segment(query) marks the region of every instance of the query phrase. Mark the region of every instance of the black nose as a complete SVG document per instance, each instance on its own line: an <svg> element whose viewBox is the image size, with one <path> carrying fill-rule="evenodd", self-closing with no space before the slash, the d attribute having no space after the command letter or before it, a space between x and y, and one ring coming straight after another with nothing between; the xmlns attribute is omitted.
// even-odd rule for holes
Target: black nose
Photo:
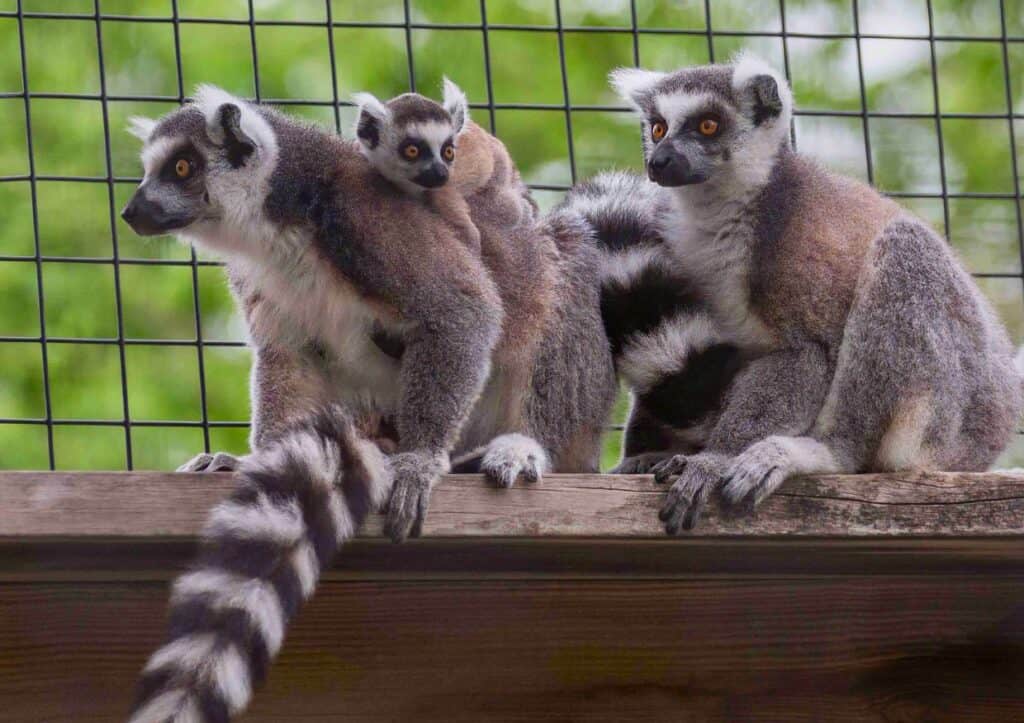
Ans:
<svg viewBox="0 0 1024 723"><path fill-rule="evenodd" d="M666 153L656 153L650 162L651 167L656 170L662 170L668 167L673 161L673 157Z"/></svg>
<svg viewBox="0 0 1024 723"><path fill-rule="evenodd" d="M121 214L122 219L129 223L136 217L138 213L136 204L133 202L129 202L122 211Z"/></svg>
<svg viewBox="0 0 1024 723"><path fill-rule="evenodd" d="M427 188L436 188L442 186L447 182L449 173L447 167L443 164L435 161L432 165L417 175L414 179L416 183Z"/></svg>

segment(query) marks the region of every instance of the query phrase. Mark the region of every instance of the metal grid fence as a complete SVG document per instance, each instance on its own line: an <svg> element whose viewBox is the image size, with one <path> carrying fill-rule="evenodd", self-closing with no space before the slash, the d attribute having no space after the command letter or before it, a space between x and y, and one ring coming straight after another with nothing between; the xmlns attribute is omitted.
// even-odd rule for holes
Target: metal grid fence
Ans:
<svg viewBox="0 0 1024 723"><path fill-rule="evenodd" d="M935 1L922 2L925 21L913 32L870 32L861 27L867 2L838 3L849 15L836 29L814 32L787 23L787 1L779 0L770 27L735 29L716 26L716 12L724 3L707 0L695 3L703 16L703 27L646 26L640 17L649 3L633 0L620 2L621 22L587 23L579 2L550 0L549 23L493 23L497 0L462 3L472 22L428 22L423 2L399 1L392 20L353 20L332 1L306 3L311 19L261 18L258 1L246 0L240 17L208 17L181 11L186 0L168 0L166 8L135 15L108 12L108 3L92 0L85 9L72 3L18 1L8 8L0 1L0 23L16 24L17 50L0 61L17 64L22 88L0 92L0 100L22 104L27 172L0 175L0 189L7 184L26 184L31 205L31 237L27 253L7 253L8 247L0 246L0 264L31 265L38 306L38 334L0 335L0 346L17 345L16 354L39 355L42 384L42 415L0 416L0 427L30 426L45 429L46 464L57 467L54 436L63 426L109 428L123 433L124 466L135 467L133 436L146 428L199 430L206 450L218 429L245 429L245 420L212 419L208 411L211 388L222 382L209 374L207 359L212 350L244 346L242 341L204 337L200 274L215 262L195 258L139 258L125 253L124 227L118 235L118 202L139 178L115 173L111 140L123 131L112 122L111 103L130 102L179 104L187 101L182 31L199 26L242 29L248 32L254 100L275 105L325 109L340 133L351 105L339 91L338 67L345 62L346 47L338 47L339 30L403 32L408 90L418 90L414 40L420 31L448 31L482 44L484 92L472 105L478 120L502 137L514 120L506 120L503 111L538 111L562 116L569 177L560 182L535 177L531 185L536 191L560 193L580 175L574 127L587 113L628 113L619 103L574 103L573 70L565 52L567 43L592 34L627 39L633 64L648 64L643 51L648 38L703 44L706 61L723 60L724 48L767 39L777 44L787 76L800 75L793 45L810 41L853 45L855 107L810 108L796 112L795 142L803 141L800 126L818 119L850 119L858 125L863 157L862 175L875 182L878 156L872 125L893 120L932 124L937 145L937 187L930 190L891 190L891 195L913 202L934 202L933 222L951 230L951 207L962 201L999 201L1013 205L1013 211L1003 215L1016 244L1017 263L978 271L978 277L1024 281L1024 248L1018 142L1024 64L1023 8L1014 2L991 3L989 31L938 32ZM112 253L101 256L47 253L41 242L40 184L96 184L105 189ZM103 174L46 173L37 163L43 141L33 131L36 105L53 99L98 105L102 118ZM65 336L48 329L48 296L58 291L45 282L50 263L101 265L112 269L115 319L111 336ZM192 419L148 419L133 404L127 358L139 345L150 349L181 348L194 350L200 415ZM99 345L116 350L118 375L119 413L107 419L55 414L51 357L61 345ZM193 335L189 338L134 337L125 323L126 270L138 267L181 267L190 274ZM261 31L267 28L301 28L321 32L330 65L331 95L323 97L268 97L260 78ZM110 85L108 28L122 23L172 26L176 94L122 93ZM90 24L95 35L99 80L99 92L34 91L30 30L43 20L56 32L62 24ZM927 44L932 110L879 110L871 105L864 70L878 40ZM560 99L556 102L499 102L495 96L494 70L507 60L495 48L495 38L521 33L545 35L556 42ZM1007 138L1010 183L997 190L952 189L944 133L957 121L984 121ZM996 51L990 77L978 77L977 83L995 86L1003 97L1002 107L980 111L945 109L940 72L941 48L950 44L978 45ZM633 137L634 153L639 163L639 145ZM4 313L31 313L23 309Z"/></svg>

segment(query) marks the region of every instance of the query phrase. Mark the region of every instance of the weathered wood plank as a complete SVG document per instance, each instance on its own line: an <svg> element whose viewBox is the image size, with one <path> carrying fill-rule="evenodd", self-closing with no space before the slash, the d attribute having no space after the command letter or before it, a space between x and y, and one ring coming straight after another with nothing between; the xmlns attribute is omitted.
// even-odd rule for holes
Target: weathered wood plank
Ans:
<svg viewBox="0 0 1024 723"><path fill-rule="evenodd" d="M753 515L739 515L711 507L692 536L1019 536L1024 528L1024 475L999 473L971 474L933 473L819 477L791 480ZM208 509L231 490L230 475L193 475L162 473L23 473L0 473L0 536L34 539L59 536L103 536L133 538L195 535ZM538 485L521 485L509 490L491 488L475 476L450 476L437 485L424 531L426 537L486 538L503 537L660 537L664 534L655 516L665 493L647 476L551 475ZM363 529L363 536L380 536L381 522L375 515Z"/></svg>
<svg viewBox="0 0 1024 723"><path fill-rule="evenodd" d="M408 582L327 582L299 617L245 723L292 721L647 721L651 720L878 721L1024 720L1024 577L991 579L975 576L891 578L842 577L668 581L636 580ZM137 672L162 635L166 585L121 583L84 585L3 585L0 593L0 722L122 720Z"/></svg>

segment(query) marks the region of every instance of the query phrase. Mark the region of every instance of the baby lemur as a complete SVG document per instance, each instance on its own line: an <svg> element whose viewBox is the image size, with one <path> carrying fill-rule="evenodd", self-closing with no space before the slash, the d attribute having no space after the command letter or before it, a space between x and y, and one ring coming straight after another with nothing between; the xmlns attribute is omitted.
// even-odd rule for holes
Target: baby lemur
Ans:
<svg viewBox="0 0 1024 723"><path fill-rule="evenodd" d="M482 241L480 253L468 248L445 218L382 178L351 141L208 87L200 87L192 103L156 121L136 121L134 131L143 138L144 178L122 215L140 235L168 233L226 258L231 285L244 311L254 351L252 455L241 460L239 493L212 516L198 575L181 578L172 601L171 640L149 660L134 721L221 721L241 709L282 639L285 624L312 590L317 572L389 490L386 528L395 540L420 531L432 484L448 469L450 456L484 446L492 475L503 481L539 475L540 470L596 471L603 425L615 392L614 370L600 321L595 254L584 226L557 219L541 222L513 166L495 170L467 199ZM360 434L393 425L397 452L385 460ZM206 456L189 469L237 465L238 459ZM515 210L489 203L517 197Z"/></svg>
<svg viewBox="0 0 1024 723"><path fill-rule="evenodd" d="M946 242L921 221L864 184L832 174L790 148L789 132L793 103L789 87L777 72L752 56L742 56L731 64L689 68L669 73L624 68L612 74L613 86L642 115L646 169L657 188L637 190L646 209L638 219L654 216L662 243L646 255L662 269L677 268L679 279L699 292L716 338L736 347L743 356L741 368L730 381L701 451L669 457L654 468L657 480L674 480L661 516L669 533L693 526L710 492L720 487L727 502L756 505L793 474L913 469L982 470L992 464L1010 438L1022 410L1022 381L1005 328ZM620 197L606 206L618 214L624 203ZM657 368L658 356L652 352L644 362Z"/></svg>
<svg viewBox="0 0 1024 723"><path fill-rule="evenodd" d="M477 191L492 178L496 167L511 169L513 165L503 144L470 120L467 97L456 84L444 77L443 84L443 101L439 103L417 93L406 93L383 103L370 93L356 93L353 98L359 108L355 130L363 154L382 175L404 191L430 204L461 232L466 243L475 250L480 248L480 234L471 218L466 198ZM511 202L515 210L521 202L521 194L510 183Z"/></svg>

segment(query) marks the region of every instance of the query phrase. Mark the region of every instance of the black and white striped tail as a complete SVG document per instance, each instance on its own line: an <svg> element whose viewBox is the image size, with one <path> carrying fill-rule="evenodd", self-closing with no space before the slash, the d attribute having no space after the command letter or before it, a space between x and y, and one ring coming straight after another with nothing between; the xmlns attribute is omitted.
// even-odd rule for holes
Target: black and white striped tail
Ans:
<svg viewBox="0 0 1024 723"><path fill-rule="evenodd" d="M226 721L246 707L253 692L282 643L286 627L304 600L312 594L320 574L343 542L352 536L368 512L383 504L392 482L385 458L373 444L358 437L345 413L332 408L318 414L274 444L246 459L237 474L238 489L211 512L202 536L202 550L197 564L175 582L171 598L169 642L153 654L143 671L138 700L128 723L217 723Z"/></svg>

